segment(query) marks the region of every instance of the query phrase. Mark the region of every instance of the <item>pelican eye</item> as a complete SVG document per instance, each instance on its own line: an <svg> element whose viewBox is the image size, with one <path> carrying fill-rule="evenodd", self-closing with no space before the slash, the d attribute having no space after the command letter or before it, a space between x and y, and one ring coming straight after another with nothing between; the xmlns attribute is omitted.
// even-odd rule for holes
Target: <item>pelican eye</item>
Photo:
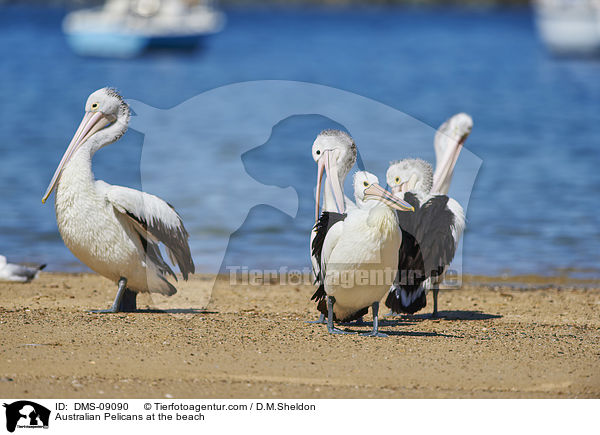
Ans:
<svg viewBox="0 0 600 435"><path fill-rule="evenodd" d="M399 184L400 183L400 179L401 178L397 177L395 179L396 184Z"/></svg>
<svg viewBox="0 0 600 435"><path fill-rule="evenodd" d="M364 187L368 187L369 185L370 184L366 181L363 182Z"/></svg>
<svg viewBox="0 0 600 435"><path fill-rule="evenodd" d="M91 109L93 110L97 110L99 106L99 104L98 103L94 103L91 105Z"/></svg>
<svg viewBox="0 0 600 435"><path fill-rule="evenodd" d="M320 150L316 150L316 154L319 155L321 154L321 151Z"/></svg>

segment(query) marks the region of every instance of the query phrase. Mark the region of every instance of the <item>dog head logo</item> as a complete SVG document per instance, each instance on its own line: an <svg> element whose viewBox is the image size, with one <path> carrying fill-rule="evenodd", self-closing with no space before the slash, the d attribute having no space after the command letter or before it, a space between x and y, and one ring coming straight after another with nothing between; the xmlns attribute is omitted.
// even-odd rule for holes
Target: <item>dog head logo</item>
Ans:
<svg viewBox="0 0 600 435"><path fill-rule="evenodd" d="M6 427L9 432L14 432L16 428L48 428L50 415L50 410L34 402L22 400L24 401L17 401L10 404L2 404L6 409Z"/></svg>

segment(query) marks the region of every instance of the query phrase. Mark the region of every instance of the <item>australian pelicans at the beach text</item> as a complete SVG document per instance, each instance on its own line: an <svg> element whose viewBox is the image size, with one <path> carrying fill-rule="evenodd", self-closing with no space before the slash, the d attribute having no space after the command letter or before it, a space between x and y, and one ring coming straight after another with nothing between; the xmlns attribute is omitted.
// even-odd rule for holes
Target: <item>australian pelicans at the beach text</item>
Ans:
<svg viewBox="0 0 600 435"><path fill-rule="evenodd" d="M455 200L445 195L434 195L430 193L433 181L433 170L430 164L420 159L408 159L391 163L386 175L387 182L394 194L414 207L414 213L397 213L402 235L402 239L398 260L398 274L386 300L386 305L394 312L414 313L426 305L426 293L431 289L434 294L433 317L437 316L437 293L445 272L453 258L465 225L465 218L463 209Z"/></svg>
<svg viewBox="0 0 600 435"><path fill-rule="evenodd" d="M373 330L365 335L376 336L385 336L378 331L378 315L379 303L393 281L397 264L401 235L395 210L412 211L412 206L383 189L378 183L377 177L367 172L359 171L354 175L354 189L356 206L335 218L335 231L327 230L332 219L330 212L323 212L316 225L317 233L313 241L313 252L319 263L320 286L316 293L319 311L327 314L327 328L330 333L345 333L333 326L334 320L345 321L361 316L371 305L373 313Z"/></svg>
<svg viewBox="0 0 600 435"><path fill-rule="evenodd" d="M129 108L117 92L109 88L102 88L89 96L85 106L85 115L65 153L41 201L46 201L52 191L56 189L55 208L58 228L65 244L77 258L93 270L118 284L118 293L111 308L100 312L132 311L136 309L136 297L138 292L154 292L172 296L177 290L165 277L171 275L176 279L175 273L162 257L158 243L163 243L169 258L178 266L185 280L195 270L188 243L188 234L179 215L169 204L156 196L125 187L110 185L94 178L92 170L92 157L99 149L118 140L127 130L129 119Z"/></svg>

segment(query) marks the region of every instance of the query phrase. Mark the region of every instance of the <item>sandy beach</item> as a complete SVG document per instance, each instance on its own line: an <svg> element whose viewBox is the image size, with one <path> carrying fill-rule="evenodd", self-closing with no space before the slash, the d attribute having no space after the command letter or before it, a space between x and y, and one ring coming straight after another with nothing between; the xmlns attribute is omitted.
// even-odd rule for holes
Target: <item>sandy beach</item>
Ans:
<svg viewBox="0 0 600 435"><path fill-rule="evenodd" d="M212 278L199 276L178 285L179 293L170 298L142 295L137 300L142 312L104 315L87 313L91 309L108 308L116 290L110 281L93 274L44 273L31 284L0 283L0 396L26 398L251 398L600 398L600 316L600 284L585 284L529 276L522 279L467 277L461 289L443 291L440 295L440 309L445 319L428 319L429 305L422 315L386 319L380 329L390 337L328 336L325 326L304 323L318 316L310 299L313 286L272 283L251 287L218 281L211 297ZM370 329L370 313L365 326L346 326L347 330L364 332Z"/></svg>

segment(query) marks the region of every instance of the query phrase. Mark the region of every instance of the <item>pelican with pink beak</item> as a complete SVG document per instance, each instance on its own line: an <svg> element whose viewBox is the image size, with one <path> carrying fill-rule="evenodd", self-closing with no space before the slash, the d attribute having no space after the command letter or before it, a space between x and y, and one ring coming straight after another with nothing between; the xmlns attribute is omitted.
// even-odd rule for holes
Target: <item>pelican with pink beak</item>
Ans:
<svg viewBox="0 0 600 435"><path fill-rule="evenodd" d="M55 210L59 231L65 244L78 259L96 272L118 284L118 291L111 308L94 312L105 312L134 311L136 307L136 297L138 292L154 292L169 296L177 292L176 288L165 278L169 275L177 279L171 267L166 263L161 254L159 243L163 244L170 260L177 264L184 279L195 270L188 243L188 234L178 213L167 203L156 196L129 188L110 185L94 178L92 170L92 157L99 149L118 140L127 130L130 115L129 108L117 91L110 88L101 88L90 95L85 106L85 114L58 166L45 194L42 199L43 204L55 190Z"/></svg>
<svg viewBox="0 0 600 435"><path fill-rule="evenodd" d="M312 148L312 156L317 165L316 197L315 204L315 224L319 219L321 208L321 196L323 204L322 211L325 215L326 222L321 221L322 237L331 230L334 234L342 228L339 224L345 218L347 209L355 208L354 203L344 195L344 182L349 172L356 162L357 156L357 148L351 136L340 130L329 129L321 132L314 141ZM324 291L321 285L322 278L319 274L320 265L318 258L321 252L315 252L314 246L317 230L316 225L312 228L310 240L311 261L315 283L319 284L318 289L310 300L319 300L324 297ZM325 315L321 313L319 320L310 323L325 323ZM322 181L325 174L325 182ZM321 195L322 189L325 193Z"/></svg>
<svg viewBox="0 0 600 435"><path fill-rule="evenodd" d="M330 220L329 212L323 211L315 227L317 233L313 243L313 254L318 259L320 283L317 294L318 309L327 316L328 333L341 334L346 332L333 327L333 321L346 322L366 314L368 308L372 306L373 318L373 330L365 335L378 337L386 336L378 331L379 302L395 279L398 261L398 253L401 242L401 234L395 210L404 211L414 211L412 206L381 187L376 176L362 170L354 175L354 189L356 204L342 219L335 224L335 231L326 229Z"/></svg>

